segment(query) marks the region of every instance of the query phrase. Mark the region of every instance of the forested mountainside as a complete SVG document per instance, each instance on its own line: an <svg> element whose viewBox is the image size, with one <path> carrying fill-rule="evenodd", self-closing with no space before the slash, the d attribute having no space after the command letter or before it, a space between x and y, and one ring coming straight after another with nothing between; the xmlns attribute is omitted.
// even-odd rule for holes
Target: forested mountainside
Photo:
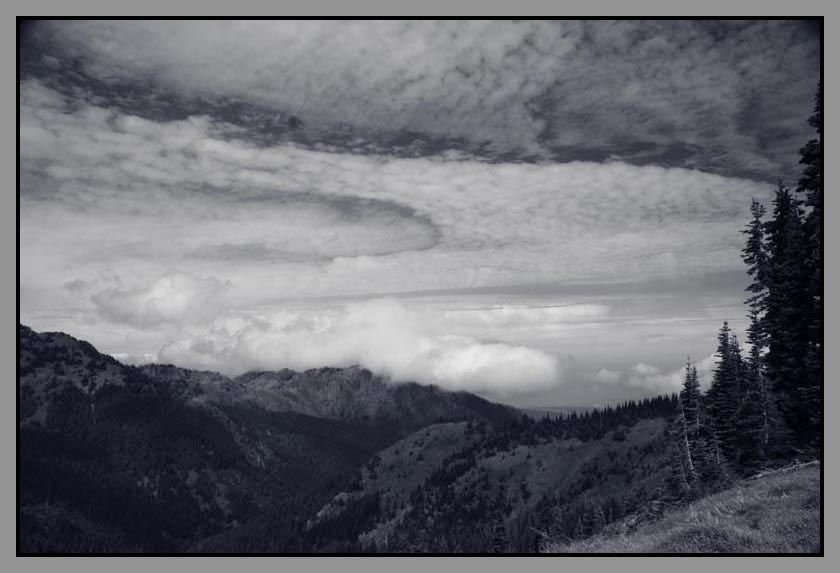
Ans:
<svg viewBox="0 0 840 573"><path fill-rule="evenodd" d="M644 508L662 494L669 471L664 420L675 414L674 398L658 398L586 415L536 421L528 417L493 428L472 422L436 425L417 432L373 456L351 482L348 489L338 494L307 524L307 534L317 541L316 545L332 551L355 550L404 553L421 552L535 552L543 533L582 537L627 514Z"/></svg>
<svg viewBox="0 0 840 573"><path fill-rule="evenodd" d="M212 552L323 553L370 552L400 553L447 552L486 553L533 552L562 543L573 544L619 527L655 522L666 509L675 510L700 497L727 488L744 471L724 457L713 463L713 433L684 435L687 409L693 412L687 392L594 410L533 418L476 396L415 385L393 386L361 369L322 369L304 372L253 373L235 378L165 366L128 367L63 333L38 333L20 325L19 462L20 549L24 553L65 552ZM686 489L685 454L690 452L699 473ZM685 384L692 389L697 375L688 367Z"/></svg>
<svg viewBox="0 0 840 573"><path fill-rule="evenodd" d="M561 507L587 522L597 499L626 512L644 505L661 486L665 419L675 411L675 397L628 403L614 409L535 420L506 407L466 393L452 393L415 384L393 386L361 369L322 369L305 372L253 373L235 378L165 366L131 367L99 353L89 344L62 333L38 333L20 325L19 429L20 433L20 545L22 552L227 552L446 551L535 550L534 528L577 528L577 524L549 523ZM608 508L608 520L620 514ZM442 538L459 539L446 546ZM617 486L632 481L635 488Z"/></svg>
<svg viewBox="0 0 840 573"><path fill-rule="evenodd" d="M401 431L409 432L433 423L448 420L472 419L499 422L518 416L513 408L493 403L467 392L447 392L437 387L415 383L393 384L363 368L321 368L298 372L286 369L278 372L252 371L234 378L228 378L212 372L198 372L167 365L145 365L138 370L155 380L167 381L200 389L208 400L218 403L252 404L273 412L294 412L322 418L373 422L397 426Z"/></svg>
<svg viewBox="0 0 840 573"><path fill-rule="evenodd" d="M295 402L283 407L283 392L265 408L247 387L248 379L231 380L218 374L165 367L132 368L98 352L89 344L62 333L37 333L22 325L19 329L20 543L23 551L184 551L203 539L239 528L270 511L281 511L287 516L282 527L275 528L265 550L283 551L296 525L289 515L305 517L310 508L320 507L369 456L432 420L499 422L519 416L514 410L470 395L447 393L435 388L390 386L361 369L324 369L290 376L291 381L317 380L332 416L317 417L295 411ZM384 403L392 403L401 420L366 409L361 396L344 395L342 410L333 409L335 396L347 388L365 387ZM257 396L271 391L259 386ZM227 550L241 550L240 546L226 546Z"/></svg>

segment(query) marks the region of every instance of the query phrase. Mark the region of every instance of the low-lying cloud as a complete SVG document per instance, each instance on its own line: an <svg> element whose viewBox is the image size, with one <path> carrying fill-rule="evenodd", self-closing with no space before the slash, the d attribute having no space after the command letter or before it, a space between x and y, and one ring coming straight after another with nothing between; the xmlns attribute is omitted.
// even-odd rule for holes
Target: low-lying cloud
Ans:
<svg viewBox="0 0 840 573"><path fill-rule="evenodd" d="M622 372L602 367L594 376L593 381L609 385L617 385L621 384L657 393L668 393L677 392L682 388L685 377L685 367L669 371L664 371L659 367L645 363L639 362L629 368L627 372ZM712 354L692 365L696 368L701 388L707 390L711 385L713 374L718 362L717 354Z"/></svg>
<svg viewBox="0 0 840 573"><path fill-rule="evenodd" d="M281 312L268 317L232 317L216 321L211 329L182 336L166 344L159 353L159 360L193 368L212 369L235 375L248 370L290 368L298 370L326 366L346 367L357 364L397 381L433 383L450 390L462 390L501 397L550 388L561 382L560 360L547 352L522 346L480 340L448 333L439 312L413 310L392 300L373 300L327 311L309 312Z"/></svg>
<svg viewBox="0 0 840 573"><path fill-rule="evenodd" d="M657 392L674 392L679 391L683 384L685 377L685 369L681 368L670 372L662 372L660 368L644 363L638 363L630 369L627 381L629 385ZM717 356L713 354L695 364L701 388L706 389L710 387L714 370L717 364Z"/></svg>

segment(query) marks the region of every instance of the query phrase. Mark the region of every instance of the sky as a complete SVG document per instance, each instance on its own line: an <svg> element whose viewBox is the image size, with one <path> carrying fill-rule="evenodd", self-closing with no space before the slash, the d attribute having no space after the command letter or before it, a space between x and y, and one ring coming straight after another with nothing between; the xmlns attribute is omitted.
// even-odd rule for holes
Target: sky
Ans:
<svg viewBox="0 0 840 573"><path fill-rule="evenodd" d="M820 27L797 21L56 21L25 25L19 53L19 320L39 331L65 331L128 363L161 362L237 375L249 370L361 365L392 380L431 383L521 406L598 405L678 390L688 356L706 384L711 380L717 331L725 319L742 335L746 324L744 301L748 280L740 254L752 197L769 204L778 176L795 185L799 173L798 150L813 135L807 123L820 75Z"/></svg>

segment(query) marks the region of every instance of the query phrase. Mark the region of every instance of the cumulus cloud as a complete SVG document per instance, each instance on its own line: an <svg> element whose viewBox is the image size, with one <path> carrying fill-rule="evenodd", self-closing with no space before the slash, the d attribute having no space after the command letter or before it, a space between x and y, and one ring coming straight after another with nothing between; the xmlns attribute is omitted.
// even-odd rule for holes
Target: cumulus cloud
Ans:
<svg viewBox="0 0 840 573"><path fill-rule="evenodd" d="M685 375L684 367L664 374L658 367L643 363L638 363L629 369L628 384L648 390L660 392L678 392L682 386ZM717 356L713 354L695 364L701 388L708 389L711 384L713 372L717 363Z"/></svg>
<svg viewBox="0 0 840 573"><path fill-rule="evenodd" d="M611 384L617 383L621 378L621 372L615 371L605 368L601 368L595 375L595 380L599 382Z"/></svg>
<svg viewBox="0 0 840 573"><path fill-rule="evenodd" d="M497 396L507 396L549 388L561 383L560 361L551 354L527 347L480 340L449 334L439 313L410 309L392 300L374 300L349 305L329 311L284 312L264 317L229 316L216 321L210 330L180 337L167 343L158 354L161 361L237 374L250 369L304 369L325 366L343 367L358 364L394 380L437 384L451 390L463 390Z"/></svg>
<svg viewBox="0 0 840 573"><path fill-rule="evenodd" d="M104 316L114 321L143 326L154 326L167 323L173 324L194 323L213 317L219 313L218 302L229 286L214 277L198 277L188 274L173 272L164 275L152 282L140 287L127 289L109 288L93 295L92 300Z"/></svg>

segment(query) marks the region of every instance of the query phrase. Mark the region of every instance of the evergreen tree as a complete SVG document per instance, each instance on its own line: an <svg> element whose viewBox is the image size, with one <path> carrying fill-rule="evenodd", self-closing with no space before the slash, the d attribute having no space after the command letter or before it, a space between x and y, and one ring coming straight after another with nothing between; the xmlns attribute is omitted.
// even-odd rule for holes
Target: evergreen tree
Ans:
<svg viewBox="0 0 840 573"><path fill-rule="evenodd" d="M806 451L818 444L820 429L819 407L814 411L816 389L821 388L821 372L813 370L810 357L814 350L811 338L813 317L813 298L810 291L811 280L806 263L808 252L807 239L801 220L799 203L780 182L775 196L773 218L765 224L769 256L764 323L767 339L766 365L768 378L777 397L777 404L794 439L794 447L799 451Z"/></svg>
<svg viewBox="0 0 840 573"><path fill-rule="evenodd" d="M671 488L674 493L681 497L693 486L698 478L696 451L700 434L700 422L701 394L696 369L687 361L685 371L684 384L679 396L679 411L671 431L673 472Z"/></svg>
<svg viewBox="0 0 840 573"><path fill-rule="evenodd" d="M747 340L750 345L750 351L746 364L750 396L752 400L757 400L756 407L760 413L760 445L763 457L768 451L770 447L771 419L771 410L774 410L771 401L771 393L768 387L764 363L763 349L766 345L766 339L763 322L758 310L754 308L749 311L750 325L747 330Z"/></svg>
<svg viewBox="0 0 840 573"><path fill-rule="evenodd" d="M823 212L822 155L822 86L820 83L815 99L814 113L809 119L809 123L817 132L817 138L810 140L800 151L800 163L804 165L803 173L798 183L797 191L805 195L805 204L809 210L804 221L804 229L807 253L806 268L810 279L809 292L811 302L808 329L808 344L806 358L806 365L811 375L800 391L802 398L805 402L804 407L811 412L810 435L805 437L811 447L817 449L821 447L822 406L823 310L822 248Z"/></svg>
<svg viewBox="0 0 840 573"><path fill-rule="evenodd" d="M753 294L746 302L751 307L763 312L768 282L768 257L765 242L765 228L766 224L763 219L766 212L765 207L757 200L753 198L751 206L752 218L747 228L740 231L747 236L747 242L742 252L742 258L748 266L747 273L752 279L752 283L746 289Z"/></svg>
<svg viewBox="0 0 840 573"><path fill-rule="evenodd" d="M737 464L740 471L746 474L754 473L763 463L765 458L766 412L764 405L764 398L760 383L760 369L755 367L755 356L751 356L750 360L745 361L740 358L740 352L737 348L737 340L733 340L735 353L740 364L738 370L739 386L739 400L736 413L735 426L737 438L736 442L738 453Z"/></svg>
<svg viewBox="0 0 840 573"><path fill-rule="evenodd" d="M769 411L768 406L769 398L765 380L763 354L767 344L766 327L764 319L769 278L768 257L764 234L765 224L763 218L767 209L754 198L751 207L752 219L747 228L741 232L748 236L746 245L742 252L742 258L748 266L747 274L753 278L747 290L751 295L746 302L749 307L750 324L747 330L747 341L750 345L750 353L746 363L749 373L751 391L755 385L758 389L759 408L762 414L762 448L766 450L769 440Z"/></svg>
<svg viewBox="0 0 840 573"><path fill-rule="evenodd" d="M717 349L718 363L713 375L712 385L707 395L707 415L713 441L715 463L722 466L738 459L737 446L738 438L736 428L736 417L739 400L738 389L738 375L740 368L740 357L735 354L736 347L733 342L728 322L725 322L719 332Z"/></svg>
<svg viewBox="0 0 840 573"><path fill-rule="evenodd" d="M801 192L806 194L806 204L814 209L809 215L809 219L820 221L816 226L821 228L823 187L822 182L822 87L820 83L815 99L814 113L808 120L809 125L817 131L817 138L809 140L807 144L800 149L800 163L804 165L803 173L798 183L797 191Z"/></svg>
<svg viewBox="0 0 840 573"><path fill-rule="evenodd" d="M739 430L744 438L742 448L752 452L743 462L749 466L762 463L766 456L770 443L770 395L766 382L764 363L764 353L767 343L765 317L769 277L769 264L764 232L766 224L763 219L766 209L754 198L751 207L752 219L746 229L741 232L748 236L746 245L742 252L742 258L748 266L747 274L753 278L746 290L752 294L745 303L749 306L750 325L747 329L747 342L751 345L743 374L745 387L739 409L738 420L741 425Z"/></svg>
<svg viewBox="0 0 840 573"><path fill-rule="evenodd" d="M683 388L680 393L680 407L687 426L686 433L689 440L699 431L701 418L701 393L696 368L687 361Z"/></svg>

